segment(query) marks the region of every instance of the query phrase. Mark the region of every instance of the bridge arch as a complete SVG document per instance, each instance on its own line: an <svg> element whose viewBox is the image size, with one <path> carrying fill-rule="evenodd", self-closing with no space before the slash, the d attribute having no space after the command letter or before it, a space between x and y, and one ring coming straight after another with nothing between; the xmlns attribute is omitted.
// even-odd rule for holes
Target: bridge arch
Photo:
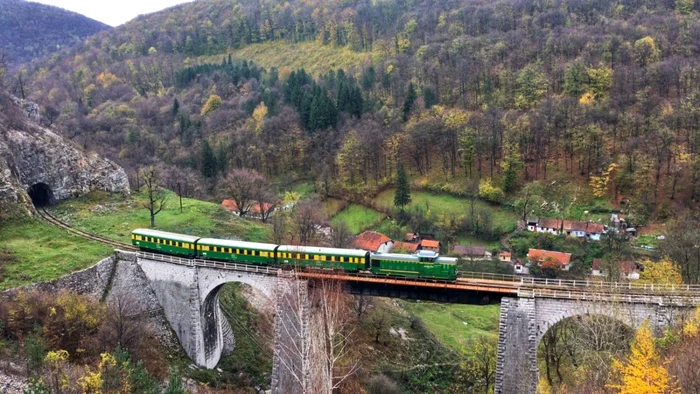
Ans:
<svg viewBox="0 0 700 394"><path fill-rule="evenodd" d="M539 345L546 332L557 323L568 318L589 315L604 315L616 320L635 330L639 328L644 321L648 320L653 331L658 335L681 314L692 312L695 303L666 302L660 297L637 296L624 302L603 300L583 300L555 298L512 298L506 297L502 299L499 327L499 337L495 389L495 394L528 393L535 393L539 376L537 353Z"/></svg>

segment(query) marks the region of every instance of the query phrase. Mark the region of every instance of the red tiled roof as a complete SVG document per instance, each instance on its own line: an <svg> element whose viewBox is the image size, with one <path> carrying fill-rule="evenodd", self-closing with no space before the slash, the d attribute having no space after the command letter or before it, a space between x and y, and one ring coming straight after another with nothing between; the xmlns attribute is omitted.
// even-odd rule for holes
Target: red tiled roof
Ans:
<svg viewBox="0 0 700 394"><path fill-rule="evenodd" d="M357 248L370 251L375 252L381 247L381 245L391 241L390 238L383 234L372 231L367 231L357 236L354 242L354 246Z"/></svg>
<svg viewBox="0 0 700 394"><path fill-rule="evenodd" d="M421 241L420 245L424 248L439 248L439 241L433 240L429 240L425 239Z"/></svg>
<svg viewBox="0 0 700 394"><path fill-rule="evenodd" d="M604 233L605 229L604 225L595 223L588 223L587 227L586 228L586 233L589 234L600 234Z"/></svg>
<svg viewBox="0 0 700 394"><path fill-rule="evenodd" d="M221 204L224 207L232 211L238 212L239 210L238 206L235 200L228 199L224 199ZM259 203L255 203L257 204L252 205L249 211L249 213L257 214L261 214L261 207ZM269 211L274 205L270 203L264 203L263 207L265 208L265 212L269 212Z"/></svg>
<svg viewBox="0 0 700 394"><path fill-rule="evenodd" d="M499 257L505 257L510 258L512 256L511 252L500 252L499 255Z"/></svg>
<svg viewBox="0 0 700 394"><path fill-rule="evenodd" d="M486 253L486 248L478 246L470 246L456 245L453 250L453 252L463 256L484 256Z"/></svg>
<svg viewBox="0 0 700 394"><path fill-rule="evenodd" d="M404 251L408 253L414 253L416 252L419 245L415 243L405 242L396 242L393 247L391 251Z"/></svg>
<svg viewBox="0 0 700 394"><path fill-rule="evenodd" d="M412 242L414 241L416 237L415 233L406 233L405 236L404 240L407 242Z"/></svg>
<svg viewBox="0 0 700 394"><path fill-rule="evenodd" d="M528 253L528 259L537 263L540 264L548 260L553 260L561 266L569 265L572 255L569 253L557 252L553 251L549 251L537 249L530 249Z"/></svg>
<svg viewBox="0 0 700 394"><path fill-rule="evenodd" d="M586 231L587 224L586 222L578 221L574 221L564 220L563 223L563 230L566 231Z"/></svg>
<svg viewBox="0 0 700 394"><path fill-rule="evenodd" d="M539 220L538 227L543 228L550 228L559 230L561 227L561 221L557 219L553 219L543 218Z"/></svg>

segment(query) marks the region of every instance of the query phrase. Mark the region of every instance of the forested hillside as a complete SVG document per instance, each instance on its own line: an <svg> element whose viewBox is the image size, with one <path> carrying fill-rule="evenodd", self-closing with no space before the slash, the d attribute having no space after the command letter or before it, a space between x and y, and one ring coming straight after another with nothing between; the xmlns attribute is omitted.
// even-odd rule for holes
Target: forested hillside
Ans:
<svg viewBox="0 0 700 394"><path fill-rule="evenodd" d="M659 1L643 0L600 1L594 0L536 1L532 0L464 1L230 1L210 0L183 5L137 19L33 67L25 75L27 95L43 105L45 121L91 149L102 151L130 169L162 161L203 193L215 191L217 182L231 168L248 167L277 180L313 179L319 192L361 199L394 182L398 162L404 163L417 185L461 195L471 179L491 188L483 196L497 202L509 201L522 186L531 180L567 180L581 185L590 194L627 206L636 223L644 223L670 204L692 206L700 195L700 5L692 0ZM356 66L337 69L333 55L315 62L313 74L268 61L265 68L237 55L243 51L255 58L256 48L272 44L282 48L300 42L311 57L314 48L330 50Z"/></svg>
<svg viewBox="0 0 700 394"><path fill-rule="evenodd" d="M21 0L0 0L0 51L5 53L10 65L17 66L42 56L53 53L81 41L87 37L103 30L109 29L109 26L76 13L59 8L38 3Z"/></svg>

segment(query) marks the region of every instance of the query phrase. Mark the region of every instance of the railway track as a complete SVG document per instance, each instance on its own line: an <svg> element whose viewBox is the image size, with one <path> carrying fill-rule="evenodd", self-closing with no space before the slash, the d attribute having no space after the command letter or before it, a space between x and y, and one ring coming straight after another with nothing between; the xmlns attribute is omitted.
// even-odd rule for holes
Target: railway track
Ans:
<svg viewBox="0 0 700 394"><path fill-rule="evenodd" d="M41 218L53 225L63 229L77 236L105 244L120 249L132 251L138 251L138 249L129 244L112 240L105 237L93 234L80 230L74 228L51 215L43 208L37 208L37 212Z"/></svg>

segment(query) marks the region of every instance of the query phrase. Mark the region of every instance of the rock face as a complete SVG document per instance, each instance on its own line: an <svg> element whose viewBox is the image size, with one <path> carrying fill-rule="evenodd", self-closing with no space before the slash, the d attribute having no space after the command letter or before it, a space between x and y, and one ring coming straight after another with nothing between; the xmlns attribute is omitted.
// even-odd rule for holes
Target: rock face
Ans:
<svg viewBox="0 0 700 394"><path fill-rule="evenodd" d="M124 170L116 164L95 154L86 152L74 143L35 123L38 112L35 105L10 99L6 96L0 99L0 128L0 220L31 213L31 199L28 192L35 198L44 199L47 203L80 196L92 190L100 190L125 193L129 192L128 178Z"/></svg>

